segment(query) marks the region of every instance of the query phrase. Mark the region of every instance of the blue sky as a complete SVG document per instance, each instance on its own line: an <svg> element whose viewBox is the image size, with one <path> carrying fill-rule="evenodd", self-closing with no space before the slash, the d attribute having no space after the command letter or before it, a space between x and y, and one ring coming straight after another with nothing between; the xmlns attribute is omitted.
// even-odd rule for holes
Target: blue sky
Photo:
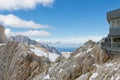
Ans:
<svg viewBox="0 0 120 80"><path fill-rule="evenodd" d="M104 36L105 36L108 34L108 30L109 26L106 19L106 12L110 11L111 10L118 9L120 6L120 0L10 0L14 2L9 2L9 0L5 0L0 2L0 17L2 17L2 19L0 19L0 23L4 25L6 28L6 34L9 36L19 34L25 35L30 37L38 41L52 42L54 43L58 42L65 43L70 43L72 44L77 43L82 43L88 40L88 39L92 39L96 41L97 41Z"/></svg>

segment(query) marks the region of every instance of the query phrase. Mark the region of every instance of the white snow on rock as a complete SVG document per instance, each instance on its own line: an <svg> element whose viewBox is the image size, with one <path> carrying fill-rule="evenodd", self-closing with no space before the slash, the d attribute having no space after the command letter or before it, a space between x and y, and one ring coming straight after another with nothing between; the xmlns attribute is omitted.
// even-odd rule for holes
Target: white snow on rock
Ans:
<svg viewBox="0 0 120 80"><path fill-rule="evenodd" d="M118 69L119 68L115 68L114 71L117 71Z"/></svg>
<svg viewBox="0 0 120 80"><path fill-rule="evenodd" d="M58 54L54 53L49 53L49 58L51 62L55 62L55 60L60 56Z"/></svg>
<svg viewBox="0 0 120 80"><path fill-rule="evenodd" d="M39 56L43 56L47 57L47 53L43 52L43 51L36 47L34 47L30 48L31 51L35 53L35 54Z"/></svg>
<svg viewBox="0 0 120 80"><path fill-rule="evenodd" d="M116 80L120 80L120 76L119 75L116 79Z"/></svg>
<svg viewBox="0 0 120 80"><path fill-rule="evenodd" d="M97 64L94 64L92 65L98 68L101 66Z"/></svg>
<svg viewBox="0 0 120 80"><path fill-rule="evenodd" d="M62 67L59 71L60 74L63 70Z"/></svg>
<svg viewBox="0 0 120 80"><path fill-rule="evenodd" d="M76 67L75 63L73 66L74 67Z"/></svg>
<svg viewBox="0 0 120 80"><path fill-rule="evenodd" d="M51 76L47 75L42 79L44 80L48 79L47 80L51 78L49 77Z"/></svg>
<svg viewBox="0 0 120 80"><path fill-rule="evenodd" d="M77 79L75 80L84 80L85 78L85 74L83 74Z"/></svg>
<svg viewBox="0 0 120 80"><path fill-rule="evenodd" d="M65 57L67 60L70 56L70 53L72 52L61 52L63 57Z"/></svg>
<svg viewBox="0 0 120 80"><path fill-rule="evenodd" d="M76 79L74 80L86 80L87 79L86 76L87 78L89 73L86 73L81 75Z"/></svg>
<svg viewBox="0 0 120 80"><path fill-rule="evenodd" d="M80 53L79 53L74 56L74 57L78 57L82 54Z"/></svg>
<svg viewBox="0 0 120 80"><path fill-rule="evenodd" d="M110 80L114 80L114 79L113 75Z"/></svg>
<svg viewBox="0 0 120 80"><path fill-rule="evenodd" d="M91 57L94 57L94 55L91 55Z"/></svg>
<svg viewBox="0 0 120 80"><path fill-rule="evenodd" d="M39 47L31 46L30 50L36 54L38 56L45 56L46 58L49 57L49 59L51 62L55 62L55 60L60 56L58 54L54 53L45 52L38 48ZM48 55L50 56L47 56Z"/></svg>
<svg viewBox="0 0 120 80"><path fill-rule="evenodd" d="M98 76L98 73L93 73L89 80L92 80Z"/></svg>
<svg viewBox="0 0 120 80"><path fill-rule="evenodd" d="M87 51L87 53L91 51L93 48L89 48Z"/></svg>
<svg viewBox="0 0 120 80"><path fill-rule="evenodd" d="M0 46L5 45L5 43L0 43Z"/></svg>
<svg viewBox="0 0 120 80"><path fill-rule="evenodd" d="M114 65L113 63L106 63L105 65L106 67L110 67Z"/></svg>

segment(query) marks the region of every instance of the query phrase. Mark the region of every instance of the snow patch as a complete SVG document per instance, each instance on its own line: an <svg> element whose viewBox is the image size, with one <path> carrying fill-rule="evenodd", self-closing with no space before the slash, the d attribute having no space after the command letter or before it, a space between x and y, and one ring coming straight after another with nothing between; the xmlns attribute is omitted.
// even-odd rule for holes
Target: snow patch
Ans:
<svg viewBox="0 0 120 80"><path fill-rule="evenodd" d="M60 56L58 54L54 53L48 53L43 51L39 48L34 46L31 46L30 50L36 54L38 56L45 56L46 58L49 57L49 59L51 62L55 62L55 60Z"/></svg>
<svg viewBox="0 0 120 80"><path fill-rule="evenodd" d="M35 53L35 54L39 56L43 56L47 57L47 53L43 52L43 51L36 47L34 47L30 48L31 51Z"/></svg>
<svg viewBox="0 0 120 80"><path fill-rule="evenodd" d="M61 52L63 57L65 57L67 60L70 56L70 53L72 52Z"/></svg>
<svg viewBox="0 0 120 80"><path fill-rule="evenodd" d="M119 75L116 79L116 80L120 80L120 76Z"/></svg>
<svg viewBox="0 0 120 80"><path fill-rule="evenodd" d="M97 64L94 64L92 65L98 68L101 66Z"/></svg>
<svg viewBox="0 0 120 80"><path fill-rule="evenodd" d="M93 73L89 80L92 80L98 76L98 73Z"/></svg>
<svg viewBox="0 0 120 80"><path fill-rule="evenodd" d="M66 61L65 60L63 64L66 64L68 62Z"/></svg>
<svg viewBox="0 0 120 80"><path fill-rule="evenodd" d="M110 80L114 80L114 79L113 75Z"/></svg>
<svg viewBox="0 0 120 80"><path fill-rule="evenodd" d="M113 66L115 64L110 63L106 63L105 65L107 68Z"/></svg>
<svg viewBox="0 0 120 80"><path fill-rule="evenodd" d="M75 63L73 66L74 67L76 67Z"/></svg>
<svg viewBox="0 0 120 80"><path fill-rule="evenodd" d="M117 71L118 69L119 68L115 68L114 71Z"/></svg>
<svg viewBox="0 0 120 80"><path fill-rule="evenodd" d="M86 73L81 75L75 80L86 80L86 76L87 77L89 73Z"/></svg>
<svg viewBox="0 0 120 80"><path fill-rule="evenodd" d="M62 67L59 71L60 74L63 70Z"/></svg>
<svg viewBox="0 0 120 80"><path fill-rule="evenodd" d="M50 79L50 77L51 76L47 75L43 78L43 80L48 79Z"/></svg>
<svg viewBox="0 0 120 80"><path fill-rule="evenodd" d="M5 45L5 43L0 43L0 46Z"/></svg>
<svg viewBox="0 0 120 80"><path fill-rule="evenodd" d="M89 48L87 51L87 53L91 51L93 48Z"/></svg>
<svg viewBox="0 0 120 80"><path fill-rule="evenodd" d="M94 57L94 55L90 55L93 57Z"/></svg>
<svg viewBox="0 0 120 80"><path fill-rule="evenodd" d="M78 79L83 80L84 80L84 79L86 75L84 74L83 74L76 80L80 80Z"/></svg>
<svg viewBox="0 0 120 80"><path fill-rule="evenodd" d="M59 55L55 53L49 53L49 60L53 62L55 62L55 60L61 55Z"/></svg>
<svg viewBox="0 0 120 80"><path fill-rule="evenodd" d="M79 53L74 56L74 57L78 57L82 54L80 53Z"/></svg>

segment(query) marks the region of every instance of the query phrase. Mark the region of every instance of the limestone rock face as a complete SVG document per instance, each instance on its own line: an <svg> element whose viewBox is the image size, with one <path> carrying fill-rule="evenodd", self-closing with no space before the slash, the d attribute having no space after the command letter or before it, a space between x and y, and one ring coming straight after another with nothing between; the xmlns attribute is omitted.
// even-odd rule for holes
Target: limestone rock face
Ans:
<svg viewBox="0 0 120 80"><path fill-rule="evenodd" d="M91 41L86 42L84 45L79 48L74 52L67 58L63 57L62 55L54 62L49 62L49 66L48 64L45 60L47 59L43 56L40 56L35 54L30 50L30 46L15 42L8 42L4 45L0 45L0 80L120 80L120 54L115 52L113 56L113 53L111 56L104 52L99 45L94 42L90 40ZM44 50L42 51L46 52L48 51ZM38 49L37 52L39 52Z"/></svg>
<svg viewBox="0 0 120 80"><path fill-rule="evenodd" d="M39 73L43 72L47 67L46 66L47 64L46 63L42 63L41 61L42 57L40 57L34 54L33 52L29 51L29 46L25 45L15 42L8 42L4 45L0 45L0 80L32 80L33 77Z"/></svg>
<svg viewBox="0 0 120 80"><path fill-rule="evenodd" d="M92 41L89 41L82 46L83 47L78 48L75 52L71 54L71 57L67 59L63 59L58 62L55 62L57 63L51 65L51 66L48 70L47 76L48 75L50 76L50 80L73 80L77 79L80 75L84 74L89 73L88 77L89 79L90 74L89 72L93 71L95 68L95 66L93 65L97 64L101 64L105 63L108 59L108 55L102 51L100 47L96 43ZM33 79L36 80L40 80L37 77L44 79L44 73L42 76L41 74L37 76ZM63 58L62 56L61 58ZM87 78L85 79L87 80ZM82 80L84 80L83 78Z"/></svg>
<svg viewBox="0 0 120 80"><path fill-rule="evenodd" d="M5 43L6 39L5 33L5 29L1 24L0 27L0 43Z"/></svg>
<svg viewBox="0 0 120 80"><path fill-rule="evenodd" d="M43 43L38 42L29 38L29 37L21 35L17 35L15 36L10 36L8 39L8 40L13 41L14 41L26 44L31 45L37 45L48 50L49 52L59 54L59 53L55 48Z"/></svg>

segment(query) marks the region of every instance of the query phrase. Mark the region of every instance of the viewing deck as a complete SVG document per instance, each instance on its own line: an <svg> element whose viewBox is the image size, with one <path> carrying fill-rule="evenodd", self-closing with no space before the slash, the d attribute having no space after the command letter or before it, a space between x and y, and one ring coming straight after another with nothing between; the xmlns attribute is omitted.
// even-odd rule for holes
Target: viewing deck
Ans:
<svg viewBox="0 0 120 80"><path fill-rule="evenodd" d="M120 51L120 42L112 42L114 43L108 42L102 42L101 44L101 48L104 49L111 51Z"/></svg>
<svg viewBox="0 0 120 80"><path fill-rule="evenodd" d="M116 36L120 36L120 27L113 27L115 28L110 28L109 33L109 35L113 37Z"/></svg>

